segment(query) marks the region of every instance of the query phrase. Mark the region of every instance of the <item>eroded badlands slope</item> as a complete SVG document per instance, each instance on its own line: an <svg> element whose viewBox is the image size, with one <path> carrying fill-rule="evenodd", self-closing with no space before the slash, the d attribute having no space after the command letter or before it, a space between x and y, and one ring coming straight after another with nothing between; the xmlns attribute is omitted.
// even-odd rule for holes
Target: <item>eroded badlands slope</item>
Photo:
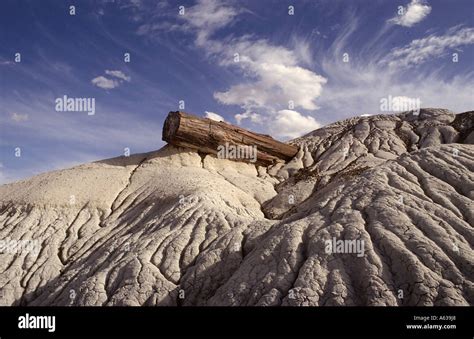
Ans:
<svg viewBox="0 0 474 339"><path fill-rule="evenodd" d="M474 304L474 153L473 112L455 115L445 110L428 109L416 116L411 113L350 119L322 128L294 141L302 150L289 164L263 168L202 155L192 151L167 146L157 152L107 160L43 174L17 183L0 186L0 239L33 240L40 244L40 252L0 253L0 305L461 305ZM353 253L325 253L325 241L332 238L364 240L364 256Z"/></svg>

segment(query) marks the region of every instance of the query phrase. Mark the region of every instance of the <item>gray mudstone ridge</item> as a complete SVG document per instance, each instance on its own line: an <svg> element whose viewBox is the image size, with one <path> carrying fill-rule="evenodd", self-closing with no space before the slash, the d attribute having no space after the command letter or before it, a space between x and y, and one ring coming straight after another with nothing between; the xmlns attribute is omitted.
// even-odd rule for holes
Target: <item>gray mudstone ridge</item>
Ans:
<svg viewBox="0 0 474 339"><path fill-rule="evenodd" d="M14 183L0 186L0 241L32 241L38 250L11 250L0 253L0 305L315 305L474 305L474 111L456 115L444 109L424 109L419 112L353 118L332 124L292 141L301 150L290 162L266 168L203 155L188 149L167 146L155 152L105 160L47 173ZM335 253L327 250L327 242L332 239L364 242L363 253Z"/></svg>

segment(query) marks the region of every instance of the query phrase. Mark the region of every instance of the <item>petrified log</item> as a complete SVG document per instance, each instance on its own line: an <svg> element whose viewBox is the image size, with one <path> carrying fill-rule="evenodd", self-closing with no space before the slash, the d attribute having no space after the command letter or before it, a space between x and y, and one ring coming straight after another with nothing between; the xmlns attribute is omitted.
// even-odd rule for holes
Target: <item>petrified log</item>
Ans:
<svg viewBox="0 0 474 339"><path fill-rule="evenodd" d="M206 153L215 154L221 158L223 153L225 158L241 161L248 161L267 166L278 161L287 161L294 157L298 151L297 147L274 140L271 136L255 133L227 123L199 117L178 111L176 112L170 112L164 123L162 136L163 140L176 146L192 148L201 152ZM255 151L255 159L247 157L242 157L241 155L248 155ZM246 147L249 153L244 153Z"/></svg>

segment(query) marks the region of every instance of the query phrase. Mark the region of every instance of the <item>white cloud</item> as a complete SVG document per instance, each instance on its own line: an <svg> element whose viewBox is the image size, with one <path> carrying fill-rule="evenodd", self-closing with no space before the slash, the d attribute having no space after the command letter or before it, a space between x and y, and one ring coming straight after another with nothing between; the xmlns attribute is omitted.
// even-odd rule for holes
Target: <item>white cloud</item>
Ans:
<svg viewBox="0 0 474 339"><path fill-rule="evenodd" d="M234 116L238 124L241 124L242 120L249 119L250 119L251 122L256 123L261 123L262 121L262 119L260 115L254 112L247 111L242 113L241 113Z"/></svg>
<svg viewBox="0 0 474 339"><path fill-rule="evenodd" d="M300 107L304 109L311 110L317 109L316 100L321 95L322 85L327 82L325 78L313 72L302 67L274 62L269 63L259 59L253 60L248 57L243 63L242 67L256 79L247 83L235 85L225 92L217 92L213 95L219 102L229 105L238 105L247 110L249 109L266 108L270 107L274 109L288 107L290 100L295 107ZM273 49L270 45L269 50Z"/></svg>
<svg viewBox="0 0 474 339"><path fill-rule="evenodd" d="M122 71L118 70L105 70L105 73L108 75L124 80L129 82L131 79L131 77L124 74Z"/></svg>
<svg viewBox="0 0 474 339"><path fill-rule="evenodd" d="M116 88L125 81L130 81L131 77L127 75L121 71L111 71L107 69L106 69L104 73L108 75L118 79L118 80L114 79L110 79L103 76L102 75L95 78L91 80L92 84L93 84L98 87L105 89L111 89Z"/></svg>
<svg viewBox="0 0 474 339"><path fill-rule="evenodd" d="M272 114L283 108L291 107L309 110L314 110L318 108L316 100L321 94L322 85L326 83L325 78L309 70L299 66L297 56L291 51L282 47L272 45L262 40L257 41L241 40L234 44L231 48L239 53L240 59L237 65L249 79L249 81L231 86L227 91L213 93L214 97L220 102L227 105L238 105L247 112L251 110L265 114ZM246 114L241 114L235 117L240 120L247 117L256 117Z"/></svg>
<svg viewBox="0 0 474 339"><path fill-rule="evenodd" d="M246 80L236 84L224 91L218 91L214 92L214 98L223 104L240 106L245 111L234 116L239 125L244 119L249 119L254 123L260 123L266 120L263 116L274 115L280 110L290 107L297 109L312 110L318 109L316 99L321 95L322 85L327 82L325 78L301 66L301 64L311 64L311 60L309 45L303 41L293 39L293 49L274 45L263 39L256 39L252 36L247 35L220 40L212 39L212 35L215 31L233 24L237 19L239 14L244 11L223 4L216 0L200 0L197 4L189 9L183 17L186 23L185 27L196 34L196 45L206 50L209 56L218 58L220 66L239 69Z"/></svg>
<svg viewBox="0 0 474 339"><path fill-rule="evenodd" d="M312 53L311 46L310 42L296 37L292 37L291 44L290 43L291 49L299 61L301 61L304 65L309 66L314 66L314 61Z"/></svg>
<svg viewBox="0 0 474 339"><path fill-rule="evenodd" d="M98 87L105 89L112 89L118 87L120 84L120 82L116 80L112 79L109 79L103 76L99 76L91 80L92 84L93 84Z"/></svg>
<svg viewBox="0 0 474 339"><path fill-rule="evenodd" d="M225 5L219 0L199 0L195 5L188 9L186 9L186 15L182 16L191 28L197 29L197 36L196 43L200 46L206 45L208 39L215 31L232 23L235 18L240 12L235 8Z"/></svg>
<svg viewBox="0 0 474 339"><path fill-rule="evenodd" d="M23 122L28 120L29 118L28 114L20 114L15 112L11 114L11 120L15 121L16 122Z"/></svg>
<svg viewBox="0 0 474 339"><path fill-rule="evenodd" d="M423 20L431 11L431 7L427 4L419 0L412 0L408 5L408 6L403 8L403 12L387 21L392 23L406 27L411 27L417 23Z"/></svg>
<svg viewBox="0 0 474 339"><path fill-rule="evenodd" d="M99 76L91 80L92 84L93 84L98 87L105 89L111 89L115 88L119 86L125 81L129 82L131 79L131 77L126 75L122 71L118 70L105 70L105 74L118 79L119 80L113 79L111 79L103 76Z"/></svg>
<svg viewBox="0 0 474 339"><path fill-rule="evenodd" d="M330 46L319 47L298 37L291 38L289 45L285 47L273 44L268 40L251 35L238 36L230 35L217 37L216 32L235 24L245 9L236 9L217 1L199 0L197 5L186 9L186 15L180 17L182 21L181 30L195 34L195 45L203 50L207 57L220 66L240 71L243 79L215 92L213 97L222 104L239 106L243 111L234 116L237 123L247 122L249 128L268 129L277 136L294 137L316 128L319 122L327 123L352 116L359 116L363 112L377 114L380 110L380 98L389 97L419 97L424 107L444 107L459 112L472 109L473 72L465 72L459 76L446 78L439 69L430 72L421 68L407 74L402 68L423 63L471 41L471 28L456 27L441 36L431 36L413 41L408 45L389 50L394 41L388 33L394 26L386 25L361 47L354 50L354 37L363 22L352 10L345 13L343 23L336 28L339 32ZM392 22L401 25L413 25L426 17L432 8L424 2L412 0L406 7L403 17L394 18ZM341 57L347 51L351 56L350 63L342 64ZM322 112L321 117L309 112L318 109ZM317 73L308 67L316 66L320 69ZM239 62L234 62L235 52L239 57ZM212 13L220 13L214 19ZM290 99L294 106L289 105Z"/></svg>
<svg viewBox="0 0 474 339"><path fill-rule="evenodd" d="M358 116L362 113L378 114L387 112L381 112L381 99L389 97L400 97L419 98L423 107L447 108L455 112L463 112L472 110L472 93L474 93L474 70L467 68L461 69L451 62L451 52L447 45L460 47L460 42L467 43L471 38L472 28L453 27L440 36L431 35L420 39L414 40L405 46L396 48L387 53L387 48L393 42L388 35L381 36L377 35L365 44L370 47L364 50L360 57L352 57L349 64L340 63L339 52L348 51L353 55L351 47L360 24L357 17L349 17L345 22L346 27L340 27L343 38L337 38L329 48L317 51L314 58L319 61L324 75L329 79L322 94L318 99L318 104L322 113L321 117L315 116L318 120L325 124L353 116ZM418 67L406 68L407 64L411 66L414 59L418 64L434 62L435 57L446 57L446 62L442 63L437 62L434 67ZM433 44L445 47L424 50L421 46L428 46ZM423 54L422 58L414 57Z"/></svg>
<svg viewBox="0 0 474 339"><path fill-rule="evenodd" d="M205 111L205 117L215 121L225 121L225 119L220 115L219 114L207 111Z"/></svg>
<svg viewBox="0 0 474 339"><path fill-rule="evenodd" d="M405 46L393 49L387 57L383 59L383 63L387 64L391 67L408 67L420 64L435 57L439 57L448 51L446 50L452 50L460 46L474 43L474 28L465 28L453 27L444 35L438 36L432 35L419 39L414 40L409 44Z"/></svg>
<svg viewBox="0 0 474 339"><path fill-rule="evenodd" d="M330 81L324 89L324 93L318 101L322 111L331 113L330 117L325 115L325 122L335 121L366 112L371 114L386 113L381 111L381 99L389 97L400 97L419 98L423 107L447 108L455 112L464 112L472 109L472 93L474 93L474 72L469 72L446 80L437 72L412 73L408 76L403 72L399 72L398 69L390 70L380 64L358 64L354 62L350 68L325 63L324 70L329 79L337 79L337 81Z"/></svg>
<svg viewBox="0 0 474 339"><path fill-rule="evenodd" d="M154 32L161 31L167 31L167 32L183 30L183 26L169 22L165 21L161 22L153 23L146 23L139 26L136 32L139 35L145 36L146 35L153 34Z"/></svg>
<svg viewBox="0 0 474 339"><path fill-rule="evenodd" d="M210 59L215 60L222 67L237 69L241 72L242 80L226 89L219 90L214 93L214 98L222 104L239 106L243 111L234 116L238 124L247 119L254 124L262 124L270 117L276 115L278 111L288 108L303 110L318 110L317 99L321 94L322 86L326 83L326 79L305 67L312 66L311 43L294 36L291 40L291 46L287 48L273 44L265 39L259 39L252 35L245 35L241 36L229 35L217 39L215 33L224 28L228 28L238 22L240 14L244 13L252 15L250 11L240 6L233 6L228 3L218 0L198 0L194 6L185 9L185 15L177 16L182 21L179 30L195 35L195 45L203 50ZM160 30L168 32L177 29L171 18L161 20L160 24L149 22L142 24L136 32L140 35L155 35L156 31ZM237 52L239 61L235 60Z"/></svg>
<svg viewBox="0 0 474 339"><path fill-rule="evenodd" d="M320 125L313 117L309 116L304 116L298 112L293 110L279 110L273 120L269 124L271 125L270 129L274 135L285 138L295 138L303 135L316 129L320 127Z"/></svg>

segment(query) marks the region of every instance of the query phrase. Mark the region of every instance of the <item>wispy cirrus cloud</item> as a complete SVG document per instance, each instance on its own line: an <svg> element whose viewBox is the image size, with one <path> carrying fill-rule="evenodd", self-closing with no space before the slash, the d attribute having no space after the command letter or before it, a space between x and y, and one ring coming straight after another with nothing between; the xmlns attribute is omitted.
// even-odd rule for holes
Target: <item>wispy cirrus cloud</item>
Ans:
<svg viewBox="0 0 474 339"><path fill-rule="evenodd" d="M122 71L118 70L105 70L105 72L106 74L126 81L130 81L131 79L131 77L124 74Z"/></svg>
<svg viewBox="0 0 474 339"><path fill-rule="evenodd" d="M430 59L436 58L442 56L448 51L452 51L464 45L474 44L474 28L468 28L452 27L445 35L434 35L434 34L418 39L414 40L405 46L395 48L384 58L382 62L392 68L416 66L423 63Z"/></svg>
<svg viewBox="0 0 474 339"><path fill-rule="evenodd" d="M331 112L334 121L352 115L357 115L371 113L389 113L380 111L380 100L389 96L394 97L416 98L420 99L422 107L434 107L447 108L457 112L472 110L472 93L474 93L474 71L471 67L466 69L460 74L455 74L459 68L450 58L440 59L449 52L456 51L462 45L472 44L472 28L453 27L444 34L439 35L434 34L414 40L405 45L387 50L387 44L367 42L372 48L366 52L358 55L351 43L359 28L360 22L357 16L349 15L344 27L340 27L343 35L336 39L327 51L318 53L315 57L320 59L323 72L329 80L324 89L324 93L318 100L322 110ZM351 57L349 63L342 63L341 56L344 51L348 52Z"/></svg>
<svg viewBox="0 0 474 339"><path fill-rule="evenodd" d="M13 4L5 3L6 13L19 11L17 16L8 15L2 22L6 28L13 24L16 28L4 42L7 48L14 38L19 51L25 51L23 62L13 62L12 50L0 58L1 79L0 84L0 142L4 176L11 178L23 168L25 176L33 170L47 170L78 159L82 162L112 156L127 146L134 152L155 149L161 146L160 127L165 114L184 99L189 112L215 111L228 121L240 123L251 129L283 138L298 136L314 129L321 124L367 113L380 113L380 98L420 98L423 106L445 107L458 112L471 109L474 83L472 31L469 14L472 10L472 1L441 2L401 1L405 11L394 18L397 5L379 1L295 1L296 14L290 17L279 1L184 0L185 14L180 15L177 1L115 0L90 3L91 15L75 16L76 25L68 24L72 17L64 16L64 8L52 2L33 4L34 10L23 13ZM64 95L96 97L98 111L95 116L54 112L53 99ZM18 144L26 151L20 162L10 154ZM119 58L126 51L132 52L132 63L124 65ZM451 52L459 52L459 63L452 63ZM348 63L341 61L344 52L351 56ZM60 25L64 26L64 34L57 34ZM39 45L33 42L39 37L44 38ZM77 50L77 40L85 45ZM126 86L132 79L135 86Z"/></svg>
<svg viewBox="0 0 474 339"><path fill-rule="evenodd" d="M285 138L303 134L320 125L319 119L332 121L352 115L367 113L378 113L380 107L379 99L388 95L404 97L421 97L423 104L450 108L455 110L467 108L471 76L468 72L453 78L446 78L439 72L426 72L419 67L408 79L404 69L417 67L443 55L448 51L470 41L470 29L453 28L443 35L432 35L415 39L408 44L393 48L394 27L390 25L383 26L379 33L364 41L362 45L354 43L358 38L364 18L356 11L348 10L338 14L341 23L334 26L333 42L323 49L314 48L308 38L293 36L288 45L280 45L253 34L226 33L230 28L239 26L239 21L252 17L253 13L248 10L234 7L232 2L209 0L197 0L194 6L186 7L186 14L176 16L179 28L173 20L162 20L158 23L146 23L148 29L152 26L167 33L178 30L187 34L193 34L196 47L201 48L209 59L226 69L240 71L241 78L226 88L216 89L213 95L216 101L224 105L240 107L243 111L233 116L238 124L248 122L250 128L261 126L279 137ZM431 6L426 2L414 0L405 6L399 16L387 20L393 24L410 27L425 19L431 11ZM347 51L351 60L343 64L342 57ZM436 93L441 90L447 95L442 101ZM317 121L314 117L316 112L321 112ZM159 34L155 31L147 30L151 34ZM445 68L450 66L446 61Z"/></svg>
<svg viewBox="0 0 474 339"><path fill-rule="evenodd" d="M324 77L302 66L311 64L312 60L308 44L303 40L294 39L291 48L273 44L268 40L245 34L236 36L232 34L225 36L216 37L217 33L224 29L236 26L244 13L252 15L250 11L242 7L233 6L231 2L212 0L197 0L193 6L186 7L184 15L169 18L162 16L160 22L146 22L140 25L136 34L154 36L164 32L180 31L194 36L194 42L196 47L203 50L208 58L216 61L219 66L226 69L239 71L242 77L240 81L226 89L216 90L213 95L217 102L231 106L239 106L243 111L234 115L236 122L240 124L247 120L252 124L263 125L267 122L273 123L278 112L289 108L293 109L314 110L318 108L316 98L320 96L323 84L327 81ZM297 123L302 134L316 125L311 123L306 125ZM276 136L287 137L288 133L279 133L284 129L274 129ZM309 117L297 112L303 119L312 122ZM174 18L178 19L179 25L174 22Z"/></svg>
<svg viewBox="0 0 474 339"><path fill-rule="evenodd" d="M78 112L58 112L54 110L54 98L45 93L33 100L24 102L7 98L3 108L8 112L15 110L22 112L20 120L24 121L24 117L28 117L28 123L19 123L12 118L15 116L0 112L0 128L1 133L0 144L2 148L1 159L3 166L0 170L0 184L37 174L41 172L68 167L78 164L102 159L107 157L123 155L124 148L128 148L134 153L145 150L150 150L152 146L159 147L163 144L160 133L161 129L159 122L154 119L139 119L120 110L102 107L99 114L92 116ZM20 158L15 157L15 147L21 147L22 154Z"/></svg>
<svg viewBox="0 0 474 339"><path fill-rule="evenodd" d="M431 6L421 0L412 0L408 5L402 8L398 15L389 20L387 22L406 27L411 27L424 19L428 16L431 11Z"/></svg>
<svg viewBox="0 0 474 339"><path fill-rule="evenodd" d="M11 115L11 120L15 122L23 122L29 120L29 115L27 114L22 114L14 112Z"/></svg>
<svg viewBox="0 0 474 339"><path fill-rule="evenodd" d="M187 13L182 17L187 24L186 28L193 28L197 33L196 43L200 46L208 46L208 40L212 34L218 30L231 24L235 21L236 17L243 11L237 9L218 0L199 0L195 5L188 9Z"/></svg>
<svg viewBox="0 0 474 339"><path fill-rule="evenodd" d="M32 135L38 138L51 141L53 144L59 141L72 144L78 144L92 148L98 144L102 145L102 150L120 149L126 146L133 148L146 148L151 141L160 141L160 134L155 132L161 128L156 120L140 120L121 111L112 111L102 109L100 113L94 116L89 116L81 112L59 112L54 110L54 98L48 98L48 95L42 95L31 108L28 102L21 103L11 100L5 101L5 108L10 111L12 106L23 112L21 119L27 118L31 123L27 124L19 124L7 115L0 115L0 124L5 128L5 133L10 133L10 127L16 136L27 139ZM49 119L44 119L45 115Z"/></svg>

